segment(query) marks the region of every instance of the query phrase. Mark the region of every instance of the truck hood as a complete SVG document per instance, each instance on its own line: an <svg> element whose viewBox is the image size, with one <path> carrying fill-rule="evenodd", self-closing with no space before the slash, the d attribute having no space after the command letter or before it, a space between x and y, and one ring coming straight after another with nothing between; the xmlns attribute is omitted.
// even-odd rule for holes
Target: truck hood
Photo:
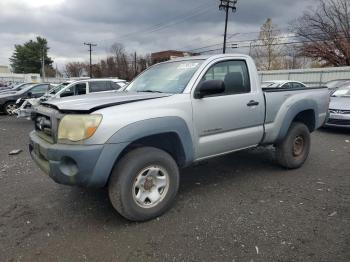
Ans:
<svg viewBox="0 0 350 262"><path fill-rule="evenodd" d="M350 110L350 97L331 97L331 100L329 106L330 109L346 110Z"/></svg>
<svg viewBox="0 0 350 262"><path fill-rule="evenodd" d="M42 105L43 105L57 109L62 112L71 112L90 113L99 109L129 103L140 101L160 98L169 96L172 94L162 93L157 93L135 92L107 92L105 93L96 93L92 94L75 96L57 99L52 99L48 101L43 102Z"/></svg>

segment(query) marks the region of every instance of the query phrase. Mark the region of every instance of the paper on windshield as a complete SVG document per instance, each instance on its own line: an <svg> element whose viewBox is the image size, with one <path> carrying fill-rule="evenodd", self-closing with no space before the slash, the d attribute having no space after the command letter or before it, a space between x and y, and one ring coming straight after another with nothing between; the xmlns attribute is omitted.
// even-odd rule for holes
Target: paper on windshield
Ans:
<svg viewBox="0 0 350 262"><path fill-rule="evenodd" d="M345 95L350 91L347 89L343 90L338 90L333 94L337 96L341 95Z"/></svg>
<svg viewBox="0 0 350 262"><path fill-rule="evenodd" d="M177 68L178 69L182 69L180 70L187 69L192 69L198 67L199 63L184 63L180 64Z"/></svg>

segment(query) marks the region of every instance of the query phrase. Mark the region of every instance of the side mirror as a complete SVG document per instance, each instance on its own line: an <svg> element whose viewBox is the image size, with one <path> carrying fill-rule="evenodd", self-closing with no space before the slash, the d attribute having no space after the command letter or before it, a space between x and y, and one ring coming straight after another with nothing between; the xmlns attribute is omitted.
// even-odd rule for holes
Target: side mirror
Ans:
<svg viewBox="0 0 350 262"><path fill-rule="evenodd" d="M201 99L202 98L209 95L218 94L223 93L225 90L225 85L223 81L221 80L204 80L206 81L202 81L198 86L196 91L195 92L195 98Z"/></svg>
<svg viewBox="0 0 350 262"><path fill-rule="evenodd" d="M32 96L32 92L28 92L27 95L30 99Z"/></svg>

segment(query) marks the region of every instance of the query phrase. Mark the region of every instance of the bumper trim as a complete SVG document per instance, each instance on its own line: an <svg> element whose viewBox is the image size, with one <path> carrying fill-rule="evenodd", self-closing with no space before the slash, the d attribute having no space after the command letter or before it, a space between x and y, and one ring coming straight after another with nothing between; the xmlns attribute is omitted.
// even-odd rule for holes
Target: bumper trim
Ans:
<svg viewBox="0 0 350 262"><path fill-rule="evenodd" d="M129 144L127 143L121 143L97 145L80 145L52 144L39 137L36 131L32 131L30 134L30 141L29 150L32 158L42 171L51 177L56 182L61 184L78 186L99 188L103 187L107 184L109 177L118 158L123 149Z"/></svg>

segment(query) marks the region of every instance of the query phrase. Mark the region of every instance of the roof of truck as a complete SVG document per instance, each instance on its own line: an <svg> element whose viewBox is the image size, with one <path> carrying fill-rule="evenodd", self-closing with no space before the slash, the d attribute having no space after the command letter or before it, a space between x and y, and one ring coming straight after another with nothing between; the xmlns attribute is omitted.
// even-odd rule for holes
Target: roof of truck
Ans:
<svg viewBox="0 0 350 262"><path fill-rule="evenodd" d="M242 54L233 53L231 54L226 54L208 55L193 56L181 57L177 58L164 62L164 63L168 62L177 61L196 60L196 59L201 60L199 59L206 60L208 59L212 60L220 58L229 57L242 57L249 58L250 56Z"/></svg>

